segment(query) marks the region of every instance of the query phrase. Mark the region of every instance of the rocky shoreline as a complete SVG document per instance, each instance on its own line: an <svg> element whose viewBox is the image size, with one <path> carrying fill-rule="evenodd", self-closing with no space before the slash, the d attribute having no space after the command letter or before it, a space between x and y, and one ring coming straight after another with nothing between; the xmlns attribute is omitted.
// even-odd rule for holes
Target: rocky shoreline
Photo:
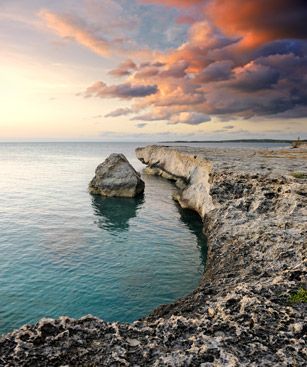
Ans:
<svg viewBox="0 0 307 367"><path fill-rule="evenodd" d="M199 286L193 293L170 305L161 306L146 318L130 324L107 323L90 315L76 321L65 316L57 320L43 319L35 325L28 325L0 338L0 366L209 366L304 366L307 358L304 340L306 333L306 304L293 296L306 287L307 199L307 149L255 150L213 149L178 147L149 146L137 149L137 157L148 166L147 173L160 175L175 182L178 188L175 198L181 206L195 210L201 215L208 238L209 251L206 270Z"/></svg>

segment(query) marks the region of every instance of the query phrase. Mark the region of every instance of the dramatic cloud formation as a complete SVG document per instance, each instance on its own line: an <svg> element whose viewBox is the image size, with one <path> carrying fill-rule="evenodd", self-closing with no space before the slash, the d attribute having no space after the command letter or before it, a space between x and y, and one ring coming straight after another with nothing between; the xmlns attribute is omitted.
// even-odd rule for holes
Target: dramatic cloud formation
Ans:
<svg viewBox="0 0 307 367"><path fill-rule="evenodd" d="M290 39L306 39L307 35L307 28L306 24L307 12L306 0L259 0L255 1L249 0L215 0L208 3L208 7L204 9L210 16L214 23L221 29L228 34L233 35L235 34L244 36L245 43L250 46L257 46L270 41L287 38Z"/></svg>
<svg viewBox="0 0 307 367"><path fill-rule="evenodd" d="M123 61L109 73L113 77L127 78L124 83L109 86L99 81L88 88L83 95L90 97L132 99L131 108L117 110L109 113L106 117L115 117L127 114L134 114L131 120L148 121L164 120L171 124L181 123L195 125L210 121L212 115L221 119L254 118L261 116L287 118L307 117L307 10L306 1L300 0L190 0L138 0L143 4L165 6L166 11L176 11L178 24L189 24L185 40L178 46L165 50L143 50L138 54L136 50L132 53L129 44L98 35L87 25L81 21L47 11L40 13L50 28L54 29L60 36L71 38L104 57L115 52L122 55ZM232 129L232 125L226 125L224 129Z"/></svg>

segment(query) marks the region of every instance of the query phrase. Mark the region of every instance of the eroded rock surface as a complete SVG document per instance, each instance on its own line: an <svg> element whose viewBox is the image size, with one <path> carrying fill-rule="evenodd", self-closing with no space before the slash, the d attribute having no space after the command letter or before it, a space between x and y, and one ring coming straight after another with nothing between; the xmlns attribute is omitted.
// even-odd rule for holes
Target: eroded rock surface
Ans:
<svg viewBox="0 0 307 367"><path fill-rule="evenodd" d="M209 249L206 271L199 286L193 293L171 305L161 306L145 319L129 324L107 323L91 316L76 320L63 317L57 320L42 320L34 326L26 326L0 339L0 366L226 366L305 366L307 356L304 341L306 330L306 303L290 303L290 296L306 285L307 189L304 175L293 175L293 172L307 172L307 150L282 150L270 151L176 148L151 146L137 150L137 156L148 165L148 172L161 175L176 182L179 189L176 197L180 204L198 211L203 218Z"/></svg>
<svg viewBox="0 0 307 367"><path fill-rule="evenodd" d="M134 197L143 192L145 185L139 174L131 165L123 154L111 154L107 159L96 168L95 175L89 185L89 191L94 194L111 197L117 196L118 197Z"/></svg>

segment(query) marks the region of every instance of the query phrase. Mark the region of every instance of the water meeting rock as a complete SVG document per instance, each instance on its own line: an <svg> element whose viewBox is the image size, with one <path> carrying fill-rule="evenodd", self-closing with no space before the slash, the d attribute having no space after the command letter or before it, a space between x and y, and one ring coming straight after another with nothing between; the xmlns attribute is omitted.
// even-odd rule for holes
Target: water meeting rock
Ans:
<svg viewBox="0 0 307 367"><path fill-rule="evenodd" d="M307 194L307 148L267 150L148 146L136 150L137 157L148 166L147 172L170 179L175 182L178 188L175 198L182 207L195 210L202 216L208 243L208 250L206 268L198 287L190 294L171 304L160 306L144 319L129 324L105 322L92 316L86 316L78 320L62 317L56 320L44 319L33 325L27 325L0 338L0 366L107 366L197 367L306 366L306 303L303 296L306 292Z"/></svg>
<svg viewBox="0 0 307 367"><path fill-rule="evenodd" d="M134 197L139 194L143 193L145 185L139 174L132 166L123 154L114 154L116 153L110 155L107 159L96 168L95 177L90 181L89 188L90 193L110 197Z"/></svg>

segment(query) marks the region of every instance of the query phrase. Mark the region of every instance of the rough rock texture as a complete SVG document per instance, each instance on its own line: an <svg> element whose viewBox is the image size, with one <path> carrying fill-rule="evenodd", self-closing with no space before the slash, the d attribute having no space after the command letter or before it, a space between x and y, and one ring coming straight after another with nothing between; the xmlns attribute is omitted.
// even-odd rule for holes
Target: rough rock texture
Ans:
<svg viewBox="0 0 307 367"><path fill-rule="evenodd" d="M208 239L209 250L206 271L199 286L193 293L171 305L161 306L145 319L131 324L106 323L91 316L76 320L63 317L57 320L42 320L34 326L26 326L0 339L0 366L226 366L305 366L307 357L304 341L306 330L306 305L289 303L289 296L302 287L306 287L306 208L307 200L306 179L292 176L293 172L307 172L307 150L284 150L268 151L174 148L152 146L137 150L137 156L149 166L147 171L175 181L179 188L176 198L183 206L196 209L202 216Z"/></svg>
<svg viewBox="0 0 307 367"><path fill-rule="evenodd" d="M134 197L143 192L145 185L140 176L130 164L127 159L123 154L111 154L107 159L96 168L95 175L89 185L89 191L94 194L111 197L117 196L122 197Z"/></svg>

